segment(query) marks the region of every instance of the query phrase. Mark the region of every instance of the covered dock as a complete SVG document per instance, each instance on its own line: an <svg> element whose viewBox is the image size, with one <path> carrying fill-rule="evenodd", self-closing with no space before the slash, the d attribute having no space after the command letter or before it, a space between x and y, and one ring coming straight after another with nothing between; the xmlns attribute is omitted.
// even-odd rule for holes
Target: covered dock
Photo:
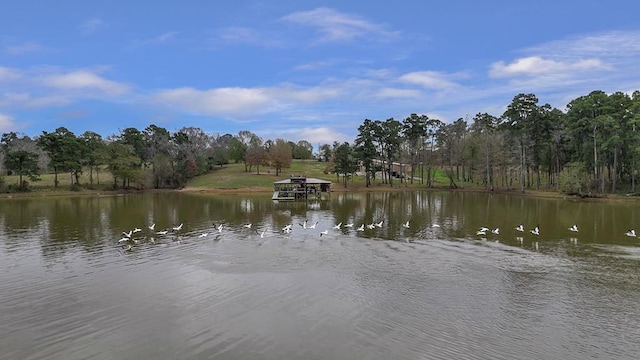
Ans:
<svg viewBox="0 0 640 360"><path fill-rule="evenodd" d="M285 201L293 201L303 199L319 199L323 193L328 194L331 190L331 181L314 178L308 178L304 175L292 175L287 179L274 182L274 190L272 200Z"/></svg>

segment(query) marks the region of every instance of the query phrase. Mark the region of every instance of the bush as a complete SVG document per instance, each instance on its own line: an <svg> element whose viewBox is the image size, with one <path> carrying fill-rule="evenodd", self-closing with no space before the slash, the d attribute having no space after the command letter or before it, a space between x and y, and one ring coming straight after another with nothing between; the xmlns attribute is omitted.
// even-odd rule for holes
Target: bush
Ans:
<svg viewBox="0 0 640 360"><path fill-rule="evenodd" d="M559 174L559 183L560 191L569 195L576 195L585 196L589 188L586 171L581 163L573 162L575 163L568 163Z"/></svg>

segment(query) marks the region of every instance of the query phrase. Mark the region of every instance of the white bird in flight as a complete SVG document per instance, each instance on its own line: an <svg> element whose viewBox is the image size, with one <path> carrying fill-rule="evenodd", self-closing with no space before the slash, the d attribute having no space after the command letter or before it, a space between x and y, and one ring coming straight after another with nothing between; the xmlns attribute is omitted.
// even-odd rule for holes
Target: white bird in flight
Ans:
<svg viewBox="0 0 640 360"><path fill-rule="evenodd" d="M320 236L326 235L328 234L328 230L325 230L320 232Z"/></svg>
<svg viewBox="0 0 640 360"><path fill-rule="evenodd" d="M524 228L523 224L518 225L515 229L515 230L520 232L524 232Z"/></svg>
<svg viewBox="0 0 640 360"><path fill-rule="evenodd" d="M533 234L538 236L539 234L539 228L537 225L535 228L530 231Z"/></svg>
<svg viewBox="0 0 640 360"><path fill-rule="evenodd" d="M180 231L182 229L183 225L183 223L181 223L181 224L172 228L175 231Z"/></svg>
<svg viewBox="0 0 640 360"><path fill-rule="evenodd" d="M365 225L363 224L355 230L360 231L364 231L364 227Z"/></svg>
<svg viewBox="0 0 640 360"><path fill-rule="evenodd" d="M250 223L243 225L244 228L248 228L248 229L252 228L252 223Z"/></svg>
<svg viewBox="0 0 640 360"><path fill-rule="evenodd" d="M408 229L409 227L410 229L410 221L406 221L406 223L402 224L403 227Z"/></svg>
<svg viewBox="0 0 640 360"><path fill-rule="evenodd" d="M636 237L636 233L634 229L631 229L626 232L626 236L632 237Z"/></svg>
<svg viewBox="0 0 640 360"><path fill-rule="evenodd" d="M153 231L155 227L155 223L151 224L153 225L148 226L149 230L152 230Z"/></svg>
<svg viewBox="0 0 640 360"><path fill-rule="evenodd" d="M570 231L574 232L578 232L578 228L576 224L575 223L572 227L568 228Z"/></svg>
<svg viewBox="0 0 640 360"><path fill-rule="evenodd" d="M340 229L342 225L342 222L340 222L340 223L334 226L333 228L336 229Z"/></svg>

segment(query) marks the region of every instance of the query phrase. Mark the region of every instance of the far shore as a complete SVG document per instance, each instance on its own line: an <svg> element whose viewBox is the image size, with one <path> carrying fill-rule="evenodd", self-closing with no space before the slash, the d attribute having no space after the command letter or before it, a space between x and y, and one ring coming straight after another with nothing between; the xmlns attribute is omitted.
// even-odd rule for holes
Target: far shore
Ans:
<svg viewBox="0 0 640 360"><path fill-rule="evenodd" d="M500 194L505 195L585 201L640 201L640 197L611 194L601 197L584 197L568 195L554 191L528 190L524 193L517 189L499 189L489 190L483 187L465 187L453 188L446 186L431 187L431 188L413 185L398 184L392 187L386 184L375 184L369 187L359 184L349 184L346 188L339 184L333 184L331 189L334 193L357 192L400 192L433 191L468 192ZM128 194L174 192L199 193L218 195L229 195L270 193L274 190L270 187L209 188L197 187L186 187L179 189L142 189L95 190L83 189L77 192L65 189L40 189L29 192L4 193L0 194L0 199L23 198L78 196L119 196Z"/></svg>

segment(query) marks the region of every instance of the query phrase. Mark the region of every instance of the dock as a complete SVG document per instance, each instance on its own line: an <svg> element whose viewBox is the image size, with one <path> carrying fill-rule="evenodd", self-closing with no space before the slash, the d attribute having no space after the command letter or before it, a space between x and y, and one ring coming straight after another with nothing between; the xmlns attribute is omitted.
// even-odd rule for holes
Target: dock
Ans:
<svg viewBox="0 0 640 360"><path fill-rule="evenodd" d="M311 199L320 199L323 194L328 194L331 190L331 181L314 178L308 178L304 175L292 175L287 179L274 182L274 191L272 196L272 200L277 201L291 201Z"/></svg>

